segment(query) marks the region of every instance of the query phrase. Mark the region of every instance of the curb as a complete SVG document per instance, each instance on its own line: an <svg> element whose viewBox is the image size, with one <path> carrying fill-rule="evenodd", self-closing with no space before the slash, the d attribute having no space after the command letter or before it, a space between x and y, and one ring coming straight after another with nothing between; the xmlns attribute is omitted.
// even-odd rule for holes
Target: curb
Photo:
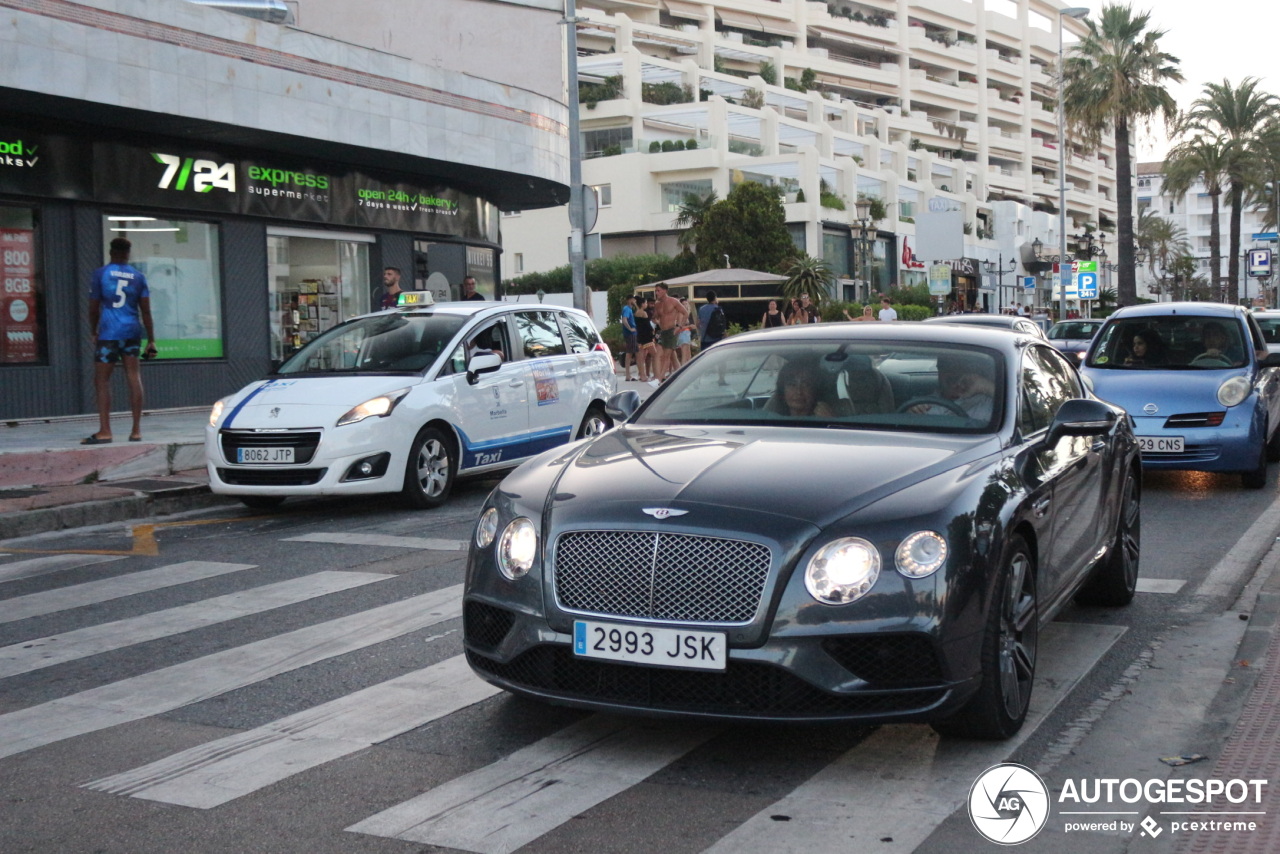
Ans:
<svg viewBox="0 0 1280 854"><path fill-rule="evenodd" d="M29 510L0 516L0 540L14 539L71 528L98 525L135 519L165 516L187 511L238 503L233 498L212 494L207 485L198 484L148 493L140 492L130 496Z"/></svg>

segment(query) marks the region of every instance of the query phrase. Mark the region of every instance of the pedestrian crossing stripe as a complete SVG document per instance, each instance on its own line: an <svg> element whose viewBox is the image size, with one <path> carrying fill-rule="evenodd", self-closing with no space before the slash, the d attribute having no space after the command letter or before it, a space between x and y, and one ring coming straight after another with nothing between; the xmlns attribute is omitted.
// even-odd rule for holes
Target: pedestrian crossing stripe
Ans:
<svg viewBox="0 0 1280 854"><path fill-rule="evenodd" d="M359 545L430 550L457 551L466 551L469 542L465 540L452 540L349 532L342 533L317 533L287 538L284 542L307 542L352 545Z"/></svg>

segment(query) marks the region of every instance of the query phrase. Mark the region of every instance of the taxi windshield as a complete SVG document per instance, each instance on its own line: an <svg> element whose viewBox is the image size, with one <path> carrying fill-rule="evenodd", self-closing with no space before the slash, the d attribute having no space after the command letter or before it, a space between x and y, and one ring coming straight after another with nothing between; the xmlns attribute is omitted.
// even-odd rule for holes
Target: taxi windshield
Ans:
<svg viewBox="0 0 1280 854"><path fill-rule="evenodd" d="M356 319L327 331L310 342L276 369L275 374L331 374L419 372L430 366L446 348L465 322L466 317L444 314L410 314L387 312Z"/></svg>

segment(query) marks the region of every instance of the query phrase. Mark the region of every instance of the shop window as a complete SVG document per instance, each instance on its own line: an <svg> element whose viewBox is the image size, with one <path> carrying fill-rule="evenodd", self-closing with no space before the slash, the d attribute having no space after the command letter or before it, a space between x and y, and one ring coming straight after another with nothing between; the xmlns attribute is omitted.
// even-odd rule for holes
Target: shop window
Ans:
<svg viewBox="0 0 1280 854"><path fill-rule="evenodd" d="M109 261L108 247L112 238L125 237L132 242L130 264L146 275L159 359L221 358L224 354L222 303L219 257L219 231L215 224L194 221L158 219L142 215L110 214L103 218L103 264Z"/></svg>
<svg viewBox="0 0 1280 854"><path fill-rule="evenodd" d="M0 278L4 282L0 294L0 364L47 364L45 303L43 283L39 262L38 213L30 208L0 206Z"/></svg>
<svg viewBox="0 0 1280 854"><path fill-rule="evenodd" d="M322 333L351 318L370 311L372 295L368 252L369 244L366 240L331 237L318 232L313 235L268 233L268 275L271 341L271 358L278 363Z"/></svg>

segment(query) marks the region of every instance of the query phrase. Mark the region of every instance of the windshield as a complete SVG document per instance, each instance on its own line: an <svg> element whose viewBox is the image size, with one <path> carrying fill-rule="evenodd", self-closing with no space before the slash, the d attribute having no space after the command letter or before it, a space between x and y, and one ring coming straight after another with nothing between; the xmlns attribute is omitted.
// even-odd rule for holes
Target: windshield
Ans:
<svg viewBox="0 0 1280 854"><path fill-rule="evenodd" d="M309 343L275 370L277 374L418 372L431 365L461 328L467 318L445 314L404 314L396 312L387 312L372 316L356 319L331 329Z"/></svg>
<svg viewBox="0 0 1280 854"><path fill-rule="evenodd" d="M1148 369L1211 370L1244 366L1247 362L1247 351L1244 345L1240 323L1234 318L1177 314L1160 317L1145 317L1109 321L1091 350L1087 365L1094 368L1143 370Z"/></svg>
<svg viewBox="0 0 1280 854"><path fill-rule="evenodd" d="M982 433L994 431L1001 421L1004 383L1003 359L995 351L949 345L860 340L787 342L767 341L722 345L709 349L655 393L635 424L775 425L898 431Z"/></svg>
<svg viewBox="0 0 1280 854"><path fill-rule="evenodd" d="M1269 345L1280 344L1280 316L1274 315L1261 315L1255 314L1254 318L1261 330L1263 334L1265 342Z"/></svg>
<svg viewBox="0 0 1280 854"><path fill-rule="evenodd" d="M1047 333L1047 337L1051 340L1070 340L1091 339L1100 327L1102 323L1091 323L1076 321L1068 321L1055 324Z"/></svg>

